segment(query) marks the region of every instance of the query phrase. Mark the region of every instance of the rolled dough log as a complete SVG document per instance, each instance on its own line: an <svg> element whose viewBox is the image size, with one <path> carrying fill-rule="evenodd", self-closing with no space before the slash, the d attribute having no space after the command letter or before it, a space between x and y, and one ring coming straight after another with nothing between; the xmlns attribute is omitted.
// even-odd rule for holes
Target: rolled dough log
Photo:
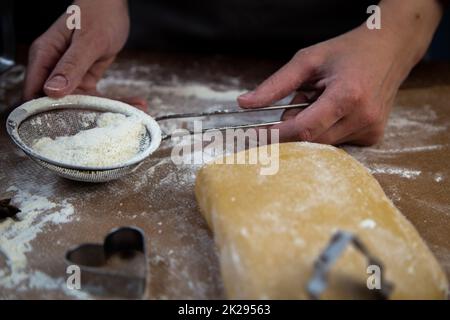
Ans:
<svg viewBox="0 0 450 320"><path fill-rule="evenodd" d="M448 283L444 272L413 226L396 208L386 196L379 184L363 166L342 150L329 146L307 143L280 143L279 156L279 172L274 175L259 175L261 164L208 164L199 171L196 183L196 197L201 211L214 233L220 254L221 271L228 299L308 299L305 287L312 274L314 261L326 246L336 230L345 230L356 234L368 248L371 253L382 261L384 276L395 285L391 299L433 299L446 298ZM349 246L329 273L329 285L321 298L363 298L367 292L367 260L356 250Z"/></svg>

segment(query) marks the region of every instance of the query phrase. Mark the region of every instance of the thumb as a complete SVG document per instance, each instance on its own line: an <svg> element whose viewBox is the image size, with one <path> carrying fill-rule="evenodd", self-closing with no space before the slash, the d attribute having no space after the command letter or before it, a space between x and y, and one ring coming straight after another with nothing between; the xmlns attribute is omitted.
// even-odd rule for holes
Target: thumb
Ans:
<svg viewBox="0 0 450 320"><path fill-rule="evenodd" d="M259 85L255 90L242 95L238 97L238 102L241 107L245 108L260 107L271 104L285 97L301 86L300 85L308 80L314 71L314 67L309 58L305 56L299 51L290 61L275 73Z"/></svg>
<svg viewBox="0 0 450 320"><path fill-rule="evenodd" d="M48 96L56 98L62 97L71 93L78 87L87 72L98 57L95 50L87 50L87 45L82 41L78 40L73 42L59 61L48 78L44 86L44 91Z"/></svg>

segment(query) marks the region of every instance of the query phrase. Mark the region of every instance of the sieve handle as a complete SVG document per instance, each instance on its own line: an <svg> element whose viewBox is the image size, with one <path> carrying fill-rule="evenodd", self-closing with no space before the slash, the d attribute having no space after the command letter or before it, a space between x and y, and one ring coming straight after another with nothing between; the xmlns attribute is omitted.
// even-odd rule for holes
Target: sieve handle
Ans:
<svg viewBox="0 0 450 320"><path fill-rule="evenodd" d="M298 104L294 104L273 106L268 106L259 108L245 109L227 109L203 112L193 113L183 113L163 115L155 118L156 122L165 120L174 119L195 118L211 116L217 116L235 114L239 114L255 112L271 111L276 110L284 110L301 108L305 108L309 106L309 103L302 103ZM255 123L232 126L228 126L208 128L204 129L200 132L195 132L192 130L187 130L183 133L177 134L177 136L190 135L198 133L203 133L207 131L219 131L229 129L250 128L273 125L281 123L281 121L274 121L268 122ZM170 137L170 134L163 134L162 141Z"/></svg>
<svg viewBox="0 0 450 320"><path fill-rule="evenodd" d="M300 108L305 108L309 106L309 103L299 103L301 104L296 104L273 106L267 106L259 108L245 109L228 109L211 111L194 113L183 113L163 115L158 117L153 118L157 121L161 121L171 119L193 118L209 116L222 115L238 114L256 112L276 110Z"/></svg>

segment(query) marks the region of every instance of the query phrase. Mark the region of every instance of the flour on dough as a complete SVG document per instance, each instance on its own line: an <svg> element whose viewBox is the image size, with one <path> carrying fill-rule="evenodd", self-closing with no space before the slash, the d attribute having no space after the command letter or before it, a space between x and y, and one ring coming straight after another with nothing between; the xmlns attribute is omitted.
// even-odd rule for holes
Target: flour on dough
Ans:
<svg viewBox="0 0 450 320"><path fill-rule="evenodd" d="M219 250L222 276L228 299L307 299L308 295L305 288L312 275L314 263L333 235L338 230L348 231L356 235L383 264L383 276L395 285L391 299L429 299L446 298L447 279L439 264L414 227L397 209L387 197L378 183L369 171L344 151L333 147L307 143L280 143L278 173L260 178L259 171L262 164L232 165L214 163L204 166L198 173L196 183L196 197L201 211L213 231ZM328 287L321 298L328 299L355 299L367 297L370 293L367 288L367 262L361 253L349 247L330 270Z"/></svg>

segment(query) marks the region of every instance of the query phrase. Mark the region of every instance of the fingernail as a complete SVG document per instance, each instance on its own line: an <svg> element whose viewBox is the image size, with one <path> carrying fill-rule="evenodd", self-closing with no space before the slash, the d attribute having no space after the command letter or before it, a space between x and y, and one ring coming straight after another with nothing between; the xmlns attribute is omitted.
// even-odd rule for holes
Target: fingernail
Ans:
<svg viewBox="0 0 450 320"><path fill-rule="evenodd" d="M63 89L68 85L68 81L67 78L61 75L55 75L49 80L45 83L45 88L51 90L59 90Z"/></svg>
<svg viewBox="0 0 450 320"><path fill-rule="evenodd" d="M254 95L254 91L249 91L251 92L248 92L239 96L238 99L248 99L252 97Z"/></svg>

